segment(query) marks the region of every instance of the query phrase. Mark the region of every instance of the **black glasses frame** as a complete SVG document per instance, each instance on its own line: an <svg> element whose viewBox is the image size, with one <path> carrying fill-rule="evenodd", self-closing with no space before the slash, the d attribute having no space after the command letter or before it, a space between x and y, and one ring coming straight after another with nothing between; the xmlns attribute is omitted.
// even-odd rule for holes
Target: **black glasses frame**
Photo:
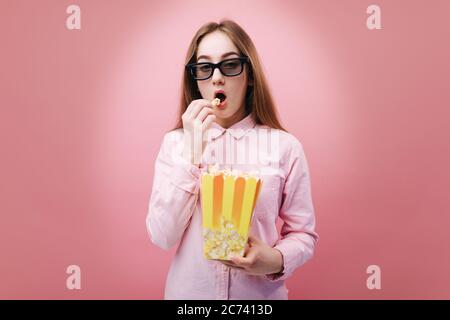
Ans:
<svg viewBox="0 0 450 320"><path fill-rule="evenodd" d="M240 75L243 72L245 63L248 63L249 58L245 56L242 57L232 58L221 61L215 64L214 63L206 62L194 63L188 64L187 63L186 68L189 72L190 76L195 80L206 80L212 77L216 68L218 68L222 74L223 75L228 77L232 77ZM235 74L226 74L222 69L222 64L233 60L239 60L241 64L241 71ZM210 75L207 77L200 78L195 76L194 70L195 68L196 67L201 65L207 65L211 67L212 67Z"/></svg>

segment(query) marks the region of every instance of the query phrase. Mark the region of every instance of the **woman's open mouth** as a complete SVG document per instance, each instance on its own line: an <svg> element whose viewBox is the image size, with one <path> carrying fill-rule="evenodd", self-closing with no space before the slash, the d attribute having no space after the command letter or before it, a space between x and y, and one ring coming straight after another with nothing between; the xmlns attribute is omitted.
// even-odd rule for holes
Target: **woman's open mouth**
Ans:
<svg viewBox="0 0 450 320"><path fill-rule="evenodd" d="M217 93L216 93L214 97L219 99L220 100L220 104L218 106L219 108L223 108L225 107L225 103L227 98L225 94L221 92Z"/></svg>

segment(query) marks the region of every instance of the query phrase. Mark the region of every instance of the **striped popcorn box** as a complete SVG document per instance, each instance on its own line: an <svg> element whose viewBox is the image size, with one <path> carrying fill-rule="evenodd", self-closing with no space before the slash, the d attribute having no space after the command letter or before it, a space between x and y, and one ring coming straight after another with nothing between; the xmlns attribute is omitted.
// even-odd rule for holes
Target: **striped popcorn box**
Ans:
<svg viewBox="0 0 450 320"><path fill-rule="evenodd" d="M243 256L245 247L248 239L248 234L253 213L259 193L261 188L262 180L254 174L248 173L242 173L235 170L218 170L214 167L210 167L207 172L203 173L201 177L201 199L203 226L203 246L204 256L208 259L229 260L236 255Z"/></svg>

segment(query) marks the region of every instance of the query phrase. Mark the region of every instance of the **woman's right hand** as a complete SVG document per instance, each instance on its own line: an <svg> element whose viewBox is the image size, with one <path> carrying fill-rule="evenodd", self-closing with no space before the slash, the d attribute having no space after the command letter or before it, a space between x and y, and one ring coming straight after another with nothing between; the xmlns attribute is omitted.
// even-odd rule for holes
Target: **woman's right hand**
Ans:
<svg viewBox="0 0 450 320"><path fill-rule="evenodd" d="M204 99L198 99L192 101L182 116L182 120L184 133L184 148L183 157L189 162L196 165L200 164L202 155L206 145L203 145L203 138L209 126L216 118L213 112L211 102Z"/></svg>

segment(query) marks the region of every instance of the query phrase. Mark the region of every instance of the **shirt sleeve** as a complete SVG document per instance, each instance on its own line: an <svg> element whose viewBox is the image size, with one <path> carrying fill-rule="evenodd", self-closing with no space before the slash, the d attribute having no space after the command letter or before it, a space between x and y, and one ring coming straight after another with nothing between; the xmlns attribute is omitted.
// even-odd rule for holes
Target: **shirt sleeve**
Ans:
<svg viewBox="0 0 450 320"><path fill-rule="evenodd" d="M182 158L179 151L180 144L174 132L170 132L165 135L155 163L153 185L149 203L146 224L148 232L153 243L158 246L164 249L169 249L177 243L181 238L185 230L189 224L197 203L199 192L199 180L201 169Z"/></svg>
<svg viewBox="0 0 450 320"><path fill-rule="evenodd" d="M281 230L281 237L273 247L281 252L283 259L283 267L282 271L276 274L270 274L265 276L271 281L284 280L291 276L295 269L301 266L313 256L315 244L318 239L318 235L315 231L315 216L311 193L310 175L307 160L304 153L303 148L299 141L295 139L289 158L288 173L284 185L282 197L282 203L280 208L279 215L283 222Z"/></svg>

